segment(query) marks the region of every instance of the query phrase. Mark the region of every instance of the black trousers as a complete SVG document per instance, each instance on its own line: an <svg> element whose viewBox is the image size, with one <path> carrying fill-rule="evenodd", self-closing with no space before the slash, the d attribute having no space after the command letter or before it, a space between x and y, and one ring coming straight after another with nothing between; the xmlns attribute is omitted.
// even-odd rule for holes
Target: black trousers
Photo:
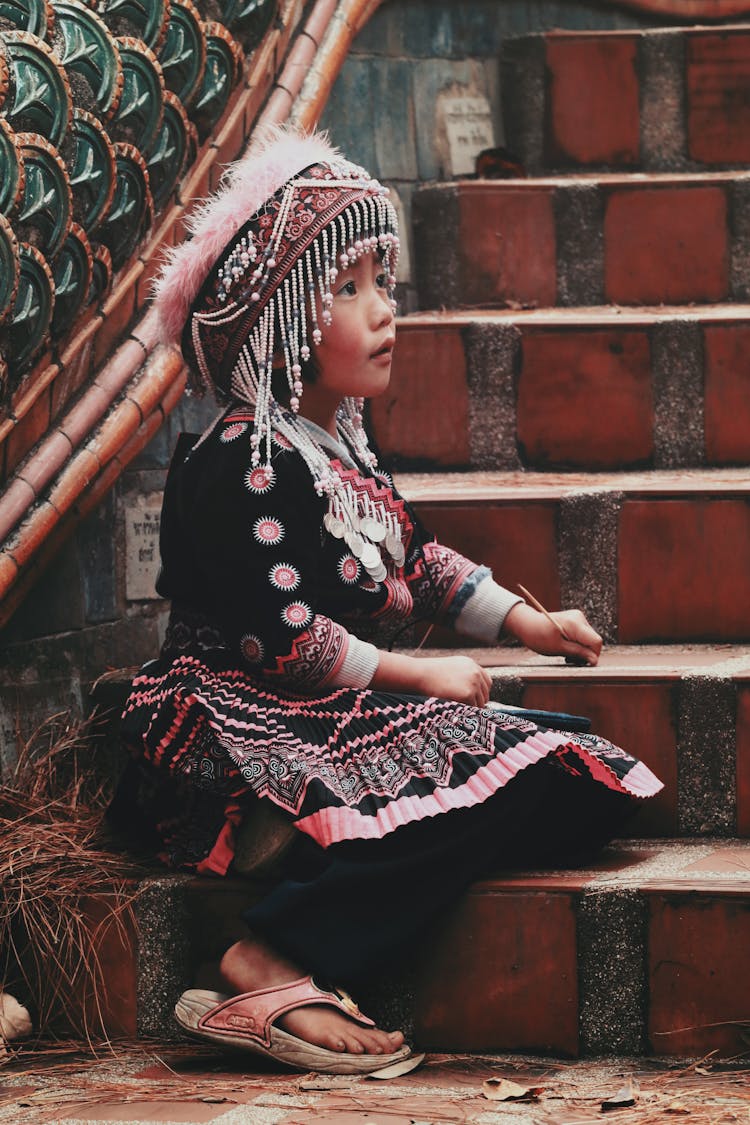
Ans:
<svg viewBox="0 0 750 1125"><path fill-rule="evenodd" d="M489 871L537 865L572 866L586 860L619 833L636 806L634 799L606 788L586 774L572 774L555 758L547 758L527 768L485 803L403 826L383 839L342 843L323 849L305 837L293 846L279 884L242 916L252 931L305 970L344 987L353 987L398 958L476 879Z"/></svg>

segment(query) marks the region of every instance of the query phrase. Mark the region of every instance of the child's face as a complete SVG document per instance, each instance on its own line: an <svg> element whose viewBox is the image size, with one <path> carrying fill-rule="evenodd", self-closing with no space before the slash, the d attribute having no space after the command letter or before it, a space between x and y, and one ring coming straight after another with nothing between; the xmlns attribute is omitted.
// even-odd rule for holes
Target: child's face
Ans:
<svg viewBox="0 0 750 1125"><path fill-rule="evenodd" d="M323 327L323 340L313 349L319 372L314 385L332 396L372 397L383 392L389 384L393 348L395 341L395 320L387 288L387 275L378 254L366 254L346 270L340 270L333 288L332 324Z"/></svg>

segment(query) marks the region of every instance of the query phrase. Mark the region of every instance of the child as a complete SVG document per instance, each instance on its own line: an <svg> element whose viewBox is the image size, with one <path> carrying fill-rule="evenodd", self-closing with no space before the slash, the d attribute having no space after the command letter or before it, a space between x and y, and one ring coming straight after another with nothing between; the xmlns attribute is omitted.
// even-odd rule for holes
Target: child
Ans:
<svg viewBox="0 0 750 1125"><path fill-rule="evenodd" d="M409 1055L401 1034L376 1029L345 994L319 982L355 983L419 939L425 928L489 863L540 860L599 845L614 835L634 801L662 788L647 767L602 739L537 727L524 717L489 709L490 675L467 656L412 656L375 647L375 627L397 631L408 619L432 617L483 643L508 635L541 652L597 661L602 641L579 611L555 613L568 639L546 617L494 582L489 571L428 538L370 450L362 424L362 400L386 390L395 338L393 292L398 244L395 213L384 189L361 169L345 162L323 137L276 132L253 146L193 222L193 238L175 251L161 278L156 296L167 338L182 335L182 350L202 387L216 390L227 407L200 440L180 439L164 494L159 592L173 602L163 654L137 677L125 713L125 735L147 771L166 780L183 813L160 825L162 850L172 864L222 876L231 868L236 826L260 802L271 802L298 830L278 885L244 916L250 935L227 950L221 964L226 994L189 990L176 1005L177 1020L192 1033L307 1069L368 1073Z"/></svg>

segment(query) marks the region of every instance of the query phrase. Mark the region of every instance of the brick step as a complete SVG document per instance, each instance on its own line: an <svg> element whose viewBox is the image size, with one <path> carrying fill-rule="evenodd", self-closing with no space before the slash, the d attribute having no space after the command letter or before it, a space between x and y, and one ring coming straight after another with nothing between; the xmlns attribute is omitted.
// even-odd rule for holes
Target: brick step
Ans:
<svg viewBox="0 0 750 1125"><path fill-rule="evenodd" d="M699 174L614 174L505 181L461 181L422 187L414 194L413 209L417 291L420 308L577 306L705 303L748 299L750 289L750 176L731 171Z"/></svg>
<svg viewBox="0 0 750 1125"><path fill-rule="evenodd" d="M501 63L506 142L533 175L547 169L566 169L597 166L629 170L694 169L750 163L750 27L746 25L614 32L551 32L505 41Z"/></svg>
<svg viewBox="0 0 750 1125"><path fill-rule="evenodd" d="M391 384L386 393L369 404L378 445L391 464L404 468L568 468L598 471L634 467L717 466L750 462L750 304L647 309L616 308L560 309L517 311L424 313L400 318Z"/></svg>
<svg viewBox="0 0 750 1125"><path fill-rule="evenodd" d="M655 798L643 804L630 826L629 836L750 836L750 646L672 646L606 646L596 668L569 667L559 658L541 656L521 648L461 648L492 673L494 699L515 706L585 715L591 719L593 731L632 751L655 771L666 788ZM443 655L452 650L424 648L423 655Z"/></svg>
<svg viewBox="0 0 750 1125"><path fill-rule="evenodd" d="M520 580L549 607L579 605L607 639L624 644L690 642L748 642L750 636L750 482L744 469L685 470L611 474L498 472L397 474L397 484L436 538L491 566L498 581L512 589Z"/></svg>
<svg viewBox="0 0 750 1125"><path fill-rule="evenodd" d="M746 952L750 936L750 841L630 841L612 847L585 870L495 874L477 883L396 977L382 978L356 999L376 1018L408 1028L421 1048L442 1051L523 1051L578 1055L655 1053L680 1056L731 1055L746 1049L742 1029L750 1019L750 997L746 985ZM173 875L143 880L137 908L140 936L103 952L109 972L107 1006L110 1022L118 1030L169 1039L176 1035L170 1014L175 1000L186 986L215 987L215 964L227 946L245 932L238 915L261 891L252 881L199 879Z"/></svg>

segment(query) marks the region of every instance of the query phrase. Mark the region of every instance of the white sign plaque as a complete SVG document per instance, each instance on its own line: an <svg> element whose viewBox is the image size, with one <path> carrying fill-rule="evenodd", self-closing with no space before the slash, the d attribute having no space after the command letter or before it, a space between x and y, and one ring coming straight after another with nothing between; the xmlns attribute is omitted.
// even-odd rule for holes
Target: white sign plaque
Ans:
<svg viewBox="0 0 750 1125"><path fill-rule="evenodd" d="M447 143L447 159L449 166L445 172L452 176L471 174L475 171L476 156L484 149L494 147L495 141L490 105L486 97L475 95L440 95L439 100L439 113L442 117Z"/></svg>
<svg viewBox="0 0 750 1125"><path fill-rule="evenodd" d="M125 508L125 560L126 600L156 599L155 583L160 566L159 539L161 505L154 502L146 502L142 498Z"/></svg>

